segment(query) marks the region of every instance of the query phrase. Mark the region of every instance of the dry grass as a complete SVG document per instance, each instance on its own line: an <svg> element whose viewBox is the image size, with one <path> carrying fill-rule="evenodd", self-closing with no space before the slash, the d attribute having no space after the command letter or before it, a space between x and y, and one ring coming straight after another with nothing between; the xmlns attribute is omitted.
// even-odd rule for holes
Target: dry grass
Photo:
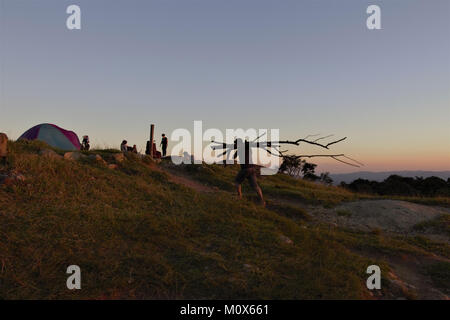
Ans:
<svg viewBox="0 0 450 320"><path fill-rule="evenodd" d="M327 240L320 231L305 229L290 219L246 201L238 202L228 193L220 191L216 195L198 193L179 185L169 182L164 174L154 170L137 158L128 158L116 171L88 161L73 162L60 159L51 160L35 154L44 146L37 143L12 143L10 159L15 169L26 176L26 181L0 187L0 298L6 299L125 298L202 298L305 299L324 298L364 298L364 270L369 261L350 252L339 243ZM70 291L66 288L66 267L72 264L80 265L82 272L82 290ZM280 234L289 237L295 244L289 245L280 240Z"/></svg>
<svg viewBox="0 0 450 320"><path fill-rule="evenodd" d="M120 299L175 299L354 299L367 298L365 269L375 261L354 252L373 251L396 254L400 252L427 254L424 245L382 235L357 233L321 225L307 225L311 218L303 209L274 203L263 209L252 201L237 201L232 193L234 176L238 168L233 166L183 166L172 168L218 189L216 193L200 193L170 181L161 170L153 170L155 164L131 155L115 171L88 159L76 162L59 159L49 159L38 155L39 150L49 147L39 143L14 142L10 146L10 163L15 170L25 175L26 181L0 186L0 298L5 299ZM266 194L316 204L331 205L364 197L335 187L328 187L277 175L262 178L262 186ZM70 291L66 288L66 267L72 264L80 265L82 272L82 290ZM98 150L104 159L111 163L115 150ZM433 250L448 250L433 243ZM294 244L285 243L282 236L288 237ZM249 187L245 186L246 194L251 194Z"/></svg>

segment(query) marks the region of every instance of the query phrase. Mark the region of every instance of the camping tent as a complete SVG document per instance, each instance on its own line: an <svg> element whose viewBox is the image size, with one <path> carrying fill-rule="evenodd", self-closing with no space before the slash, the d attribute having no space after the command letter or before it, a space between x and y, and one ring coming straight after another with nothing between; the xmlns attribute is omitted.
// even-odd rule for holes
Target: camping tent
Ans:
<svg viewBox="0 0 450 320"><path fill-rule="evenodd" d="M78 138L77 134L72 131L68 131L61 128L53 124L40 124L33 127L28 130L19 137L19 139L35 140L39 140L45 142L51 146L64 150L79 150L81 146Z"/></svg>

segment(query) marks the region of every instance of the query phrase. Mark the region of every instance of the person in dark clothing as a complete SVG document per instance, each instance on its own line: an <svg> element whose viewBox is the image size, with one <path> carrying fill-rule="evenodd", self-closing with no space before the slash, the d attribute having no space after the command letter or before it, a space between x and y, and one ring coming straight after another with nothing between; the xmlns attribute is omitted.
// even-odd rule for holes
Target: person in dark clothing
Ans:
<svg viewBox="0 0 450 320"><path fill-rule="evenodd" d="M168 142L167 136L166 138L165 134L162 134L162 139L160 145L162 148L163 153L163 157L167 156L166 155Z"/></svg>
<svg viewBox="0 0 450 320"><path fill-rule="evenodd" d="M6 134L4 133L0 133L0 163L5 166L7 165L7 154L8 156L7 148L8 138Z"/></svg>
<svg viewBox="0 0 450 320"><path fill-rule="evenodd" d="M240 139L235 139L233 144L229 144L221 142L211 141L218 145L212 147L213 150L224 150L221 156L225 156L224 163L226 163L231 152L236 151L233 157L234 159L239 158L240 170L235 178L235 184L238 196L242 199L242 184L246 178L257 194L261 204L265 207L265 202L263 196L262 191L257 182L257 177L260 173L260 166L252 163L252 148L261 148L259 143L244 141Z"/></svg>
<svg viewBox="0 0 450 320"><path fill-rule="evenodd" d="M83 138L81 146L81 150L88 151L89 151L90 147L89 141L89 137L86 135L84 136L83 137Z"/></svg>
<svg viewBox="0 0 450 320"><path fill-rule="evenodd" d="M151 155L151 146L150 141L147 141L146 143L146 147L145 154L147 155Z"/></svg>
<svg viewBox="0 0 450 320"><path fill-rule="evenodd" d="M254 189L258 196L261 204L265 207L265 202L263 196L262 191L257 182L257 175L259 175L260 167L256 165L251 163L252 156L252 152L248 141L243 142L242 139L237 139L234 141L235 149L237 150L234 156L235 160L239 156L239 162L241 168L237 175L235 179L235 184L236 188L239 198L242 198L242 184L246 178L249 182L251 187Z"/></svg>

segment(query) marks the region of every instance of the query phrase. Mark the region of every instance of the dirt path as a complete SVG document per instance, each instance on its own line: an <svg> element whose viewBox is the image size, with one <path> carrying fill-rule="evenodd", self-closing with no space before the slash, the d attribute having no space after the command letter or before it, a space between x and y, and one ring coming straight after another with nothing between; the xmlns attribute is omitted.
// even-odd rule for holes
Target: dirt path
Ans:
<svg viewBox="0 0 450 320"><path fill-rule="evenodd" d="M444 293L440 290L436 288L430 277L426 276L423 272L423 269L428 266L442 260L429 257L422 257L420 258L412 256L391 256L386 259L393 271L393 278L392 282L413 292L416 299L449 300L449 296ZM398 279L394 279L396 275Z"/></svg>
<svg viewBox="0 0 450 320"><path fill-rule="evenodd" d="M156 165L157 166L152 166L152 169L167 174L169 181L174 183L183 185L194 190L198 192L207 193L216 192L220 189L208 186L207 186L193 179L187 175L179 172L180 171L169 170L171 169L161 167Z"/></svg>
<svg viewBox="0 0 450 320"><path fill-rule="evenodd" d="M215 192L219 189L215 189L211 187L204 185L194 180L193 180L186 176L176 173L176 174L166 170L167 171L163 171L166 172L168 176L170 181L179 184L183 185L187 187L195 190L198 192Z"/></svg>

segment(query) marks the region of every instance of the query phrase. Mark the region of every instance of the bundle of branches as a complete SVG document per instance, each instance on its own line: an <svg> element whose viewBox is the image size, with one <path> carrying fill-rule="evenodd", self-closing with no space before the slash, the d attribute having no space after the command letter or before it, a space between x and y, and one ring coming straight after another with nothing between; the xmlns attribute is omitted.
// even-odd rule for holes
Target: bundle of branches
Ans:
<svg viewBox="0 0 450 320"><path fill-rule="evenodd" d="M257 141L261 136L251 142L247 141L244 142L240 139L236 139L233 144L229 144L222 142L211 141L217 144L213 149L223 149L225 150L222 155L227 155L227 160L232 151L237 151L239 144L244 144L246 150L252 148L260 148L272 155L275 155L283 158L283 162L286 161L292 163L298 160L299 162L303 158L327 157L351 166L358 167L362 166L363 164L343 154L313 154L289 155L285 153L288 151L281 151L279 147L283 144L299 146L302 143L313 145L328 150L331 146L347 139L347 137L342 138L328 142L329 143L322 142L334 135L323 136L317 135L309 135L304 138L301 138L294 141L287 140L279 141L271 141L261 142ZM318 138L311 139L311 138L316 137ZM240 143L237 141L240 140Z"/></svg>

